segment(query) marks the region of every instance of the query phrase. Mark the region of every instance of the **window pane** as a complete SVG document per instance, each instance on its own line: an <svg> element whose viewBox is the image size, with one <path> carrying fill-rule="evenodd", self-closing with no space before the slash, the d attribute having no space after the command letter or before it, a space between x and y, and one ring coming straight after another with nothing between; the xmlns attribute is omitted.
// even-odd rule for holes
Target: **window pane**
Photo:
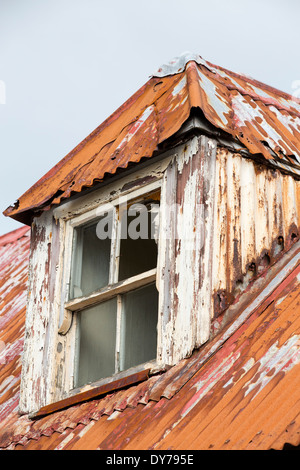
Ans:
<svg viewBox="0 0 300 470"><path fill-rule="evenodd" d="M158 211L158 203L154 204L136 204L131 206L128 211L124 211L121 218L122 230L120 249L119 281L147 271L156 267L157 263L157 245L155 237L157 229Z"/></svg>
<svg viewBox="0 0 300 470"><path fill-rule="evenodd" d="M112 219L105 217L100 218L97 222L76 229L76 236L74 243L70 299L86 295L107 285L109 278L110 255L111 243L111 233ZM107 222L107 236L104 240L99 238L99 224L105 224Z"/></svg>
<svg viewBox="0 0 300 470"><path fill-rule="evenodd" d="M115 298L78 313L79 333L79 337L77 355L78 361L76 387L98 380L98 379L110 376L115 373L115 357L116 335L117 299Z"/></svg>
<svg viewBox="0 0 300 470"><path fill-rule="evenodd" d="M158 304L158 292L154 284L129 292L123 296L123 307L121 328L122 334L121 341L121 371L126 369L156 358L157 336Z"/></svg>

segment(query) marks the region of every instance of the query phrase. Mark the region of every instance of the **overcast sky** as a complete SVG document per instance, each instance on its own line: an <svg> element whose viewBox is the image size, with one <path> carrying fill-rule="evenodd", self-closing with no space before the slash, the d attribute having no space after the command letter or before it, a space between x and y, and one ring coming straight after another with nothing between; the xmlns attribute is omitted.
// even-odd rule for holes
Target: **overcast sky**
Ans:
<svg viewBox="0 0 300 470"><path fill-rule="evenodd" d="M300 77L299 49L300 45L300 1L254 0L249 1L235 0L153 0L149 1L133 0L0 0L0 112L1 198L0 235L19 227L19 223L3 216L2 212L30 187L148 80L149 76L162 64L185 51L197 53L207 60L236 72L241 72L291 94L296 91L291 87Z"/></svg>

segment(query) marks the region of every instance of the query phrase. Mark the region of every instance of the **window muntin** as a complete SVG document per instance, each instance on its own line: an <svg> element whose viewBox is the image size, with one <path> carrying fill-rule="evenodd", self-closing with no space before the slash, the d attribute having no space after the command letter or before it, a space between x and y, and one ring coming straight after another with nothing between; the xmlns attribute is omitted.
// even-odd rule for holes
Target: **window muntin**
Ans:
<svg viewBox="0 0 300 470"><path fill-rule="evenodd" d="M158 307L158 293L154 282L157 262L157 241L159 210L159 192L121 206L116 205L101 217L74 228L72 266L71 271L69 301L65 306L75 313L77 333L74 387L78 387L101 379L156 358ZM106 238L99 238L99 232L103 233L103 227L107 233Z"/></svg>

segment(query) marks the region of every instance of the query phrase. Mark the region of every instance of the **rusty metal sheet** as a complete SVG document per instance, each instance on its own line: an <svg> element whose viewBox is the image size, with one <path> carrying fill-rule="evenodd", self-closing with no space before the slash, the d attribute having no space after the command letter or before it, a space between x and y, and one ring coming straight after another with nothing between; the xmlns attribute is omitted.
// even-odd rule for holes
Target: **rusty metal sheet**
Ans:
<svg viewBox="0 0 300 470"><path fill-rule="evenodd" d="M282 432L297 418L299 397L298 391L299 371L299 280L295 277L288 289L283 291L269 307L260 315L248 322L247 330L231 339L223 347L189 383L188 395L183 407L177 403L179 410L177 422L173 424L171 436L167 436L166 429L164 438L158 443L158 448L167 448L169 444L177 448L232 449L262 448L266 449L274 447L278 430ZM184 431L180 432L183 423L186 418ZM290 322L290 327L285 326ZM291 412L286 414L287 409Z"/></svg>
<svg viewBox="0 0 300 470"><path fill-rule="evenodd" d="M29 242L29 232L20 231L9 236L0 248L1 275L0 290L2 295L1 338L6 338L5 352L0 358L6 357L7 363L0 370L2 392L0 406L1 425L0 436L0 449L114 449L280 449L287 443L300 445L300 386L300 279L299 248L295 245L285 257L286 261L267 282L261 294L252 297L253 304L243 308L233 320L211 341L176 366L137 385L130 386L97 399L74 405L36 420L17 414L19 391L20 357L20 345L24 332L24 309ZM6 308L19 298L18 308Z"/></svg>
<svg viewBox="0 0 300 470"><path fill-rule="evenodd" d="M27 291L29 249L30 241L30 232L27 226L21 228L0 237L0 354L0 418L1 426L8 426L16 421L19 417L17 413L19 398L18 394L19 390L21 370L21 356L23 349L23 341Z"/></svg>
<svg viewBox="0 0 300 470"><path fill-rule="evenodd" d="M193 108L200 109L211 124L229 134L256 158L262 156L278 168L300 176L300 101L294 97L254 80L209 63L197 55L189 53L160 70L127 101L32 187L18 199L17 203L6 210L4 214L29 224L32 211L41 208L45 209L101 181L108 175L113 175L120 169L127 168L129 164L140 162L142 158L150 158L161 143L176 133L188 118Z"/></svg>

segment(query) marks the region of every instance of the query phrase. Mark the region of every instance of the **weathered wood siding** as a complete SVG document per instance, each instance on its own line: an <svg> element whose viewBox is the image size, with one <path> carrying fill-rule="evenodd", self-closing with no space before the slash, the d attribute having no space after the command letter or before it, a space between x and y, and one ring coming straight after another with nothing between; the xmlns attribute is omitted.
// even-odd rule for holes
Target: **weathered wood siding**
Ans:
<svg viewBox="0 0 300 470"><path fill-rule="evenodd" d="M217 153L216 166L216 190L214 220L213 289L214 299L214 308L212 312L215 316L224 311L239 293L245 289L250 281L259 275L298 239L300 222L300 183L291 176L285 175L278 170L269 169L265 166L256 164L251 160L232 153L228 150L219 148Z"/></svg>
<svg viewBox="0 0 300 470"><path fill-rule="evenodd" d="M165 172L162 187L159 261L160 265L159 278L160 303L159 307L158 350L158 358L162 363L175 364L181 359L191 354L194 348L199 346L208 340L211 312L211 299L212 285L211 281L212 253L213 215L214 205L215 163L216 145L214 141L204 137L193 139L188 146L176 155Z"/></svg>
<svg viewBox="0 0 300 470"><path fill-rule="evenodd" d="M53 369L53 363L56 359L53 348L57 333L59 314L59 309L55 297L55 290L57 293L57 283L59 279L59 252L60 248L59 235L59 225L54 220L51 212L45 212L32 225L30 264L29 269L29 285L27 305L26 324L21 383L20 408L20 413L26 413L38 408L47 402L51 401L53 392L52 379L50 373Z"/></svg>

